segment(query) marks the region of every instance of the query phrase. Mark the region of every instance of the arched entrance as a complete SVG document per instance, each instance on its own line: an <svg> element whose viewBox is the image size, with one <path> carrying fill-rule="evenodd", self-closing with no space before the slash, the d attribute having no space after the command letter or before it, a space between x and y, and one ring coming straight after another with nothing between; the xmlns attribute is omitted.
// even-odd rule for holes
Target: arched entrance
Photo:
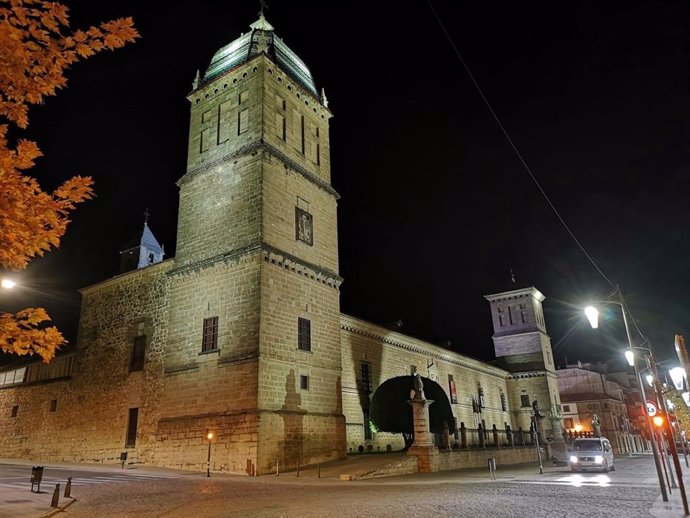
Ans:
<svg viewBox="0 0 690 518"><path fill-rule="evenodd" d="M412 408L407 402L410 398L410 391L414 389L414 375L390 378L376 389L371 401L370 419L378 431L403 434L406 449L413 443L413 425ZM449 430L454 430L455 426L451 405L442 387L438 383L422 376L425 395L426 399L435 401L429 407L430 432L447 438Z"/></svg>

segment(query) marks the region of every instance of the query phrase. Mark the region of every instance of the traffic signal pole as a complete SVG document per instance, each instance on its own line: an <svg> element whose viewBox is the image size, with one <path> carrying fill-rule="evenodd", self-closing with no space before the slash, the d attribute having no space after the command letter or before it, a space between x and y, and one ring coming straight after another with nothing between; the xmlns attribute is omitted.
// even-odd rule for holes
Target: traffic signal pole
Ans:
<svg viewBox="0 0 690 518"><path fill-rule="evenodd" d="M672 429L664 398L662 392L660 382L653 355L649 354L648 359L653 376L653 383L659 405L665 421L665 426L669 447L673 460L678 482L681 498L683 504L685 516L690 515L686 493L682 474L682 470L679 459Z"/></svg>

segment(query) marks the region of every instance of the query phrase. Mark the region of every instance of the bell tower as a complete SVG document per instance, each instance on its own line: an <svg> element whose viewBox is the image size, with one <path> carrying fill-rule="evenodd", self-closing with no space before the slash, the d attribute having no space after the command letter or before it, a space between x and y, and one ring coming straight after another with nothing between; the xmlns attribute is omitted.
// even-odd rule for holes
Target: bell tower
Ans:
<svg viewBox="0 0 690 518"><path fill-rule="evenodd" d="M547 333L542 306L545 296L533 286L518 286L513 282L509 290L485 296L490 305L494 331L493 338L497 366L505 369L511 373L508 382L512 399L510 406L513 410L514 426L527 430L532 426L533 403L537 402L540 414L545 417L540 419L539 430L549 446L549 453L559 457L564 454L558 384L550 339Z"/></svg>
<svg viewBox="0 0 690 518"><path fill-rule="evenodd" d="M191 111L187 171L178 182L180 197L176 260L171 277L169 337L165 355L167 397L160 406L163 428L193 418L199 430L213 430L225 458L221 460L229 471L260 474L275 470L276 460L283 469L345 456L345 422L342 414L339 287L337 233L337 194L330 183L329 108L324 94L319 92L308 67L277 35L262 14L249 31L216 52L204 74L198 74L190 94Z"/></svg>

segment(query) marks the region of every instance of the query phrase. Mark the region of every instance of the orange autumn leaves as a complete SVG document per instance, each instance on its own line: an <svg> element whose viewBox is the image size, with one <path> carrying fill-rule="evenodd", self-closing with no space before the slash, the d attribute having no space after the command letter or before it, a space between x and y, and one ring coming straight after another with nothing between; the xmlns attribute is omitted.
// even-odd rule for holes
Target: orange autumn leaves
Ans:
<svg viewBox="0 0 690 518"><path fill-rule="evenodd" d="M104 50L113 50L135 40L138 34L130 18L117 19L83 30L69 31L68 8L59 3L40 0L0 0L0 267L12 270L21 270L27 267L31 259L58 247L69 222L69 216L79 203L93 197L92 178L76 176L66 181L51 193L43 191L37 181L25 173L42 154L35 142L20 138L15 143L8 138L13 126L20 130L29 126L29 106L43 103L45 98L54 95L68 83L64 73L74 63ZM48 325L50 318L43 308L27 308L16 314L0 313L0 350L20 355L38 354L47 362L54 357L55 350L66 341L57 328Z"/></svg>

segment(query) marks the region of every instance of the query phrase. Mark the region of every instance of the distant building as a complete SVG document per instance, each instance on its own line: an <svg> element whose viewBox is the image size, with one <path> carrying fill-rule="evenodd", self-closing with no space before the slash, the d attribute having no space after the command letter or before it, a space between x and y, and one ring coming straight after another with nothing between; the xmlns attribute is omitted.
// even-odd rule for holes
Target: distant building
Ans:
<svg viewBox="0 0 690 518"><path fill-rule="evenodd" d="M557 371L559 389L561 397L563 421L566 434L570 438L594 433L593 418L597 415L601 435L609 438L616 453L639 452L647 450L647 442L636 422L631 422L628 405L635 390L608 377L606 364L597 363L579 363ZM622 375L620 372L616 377L620 380Z"/></svg>

